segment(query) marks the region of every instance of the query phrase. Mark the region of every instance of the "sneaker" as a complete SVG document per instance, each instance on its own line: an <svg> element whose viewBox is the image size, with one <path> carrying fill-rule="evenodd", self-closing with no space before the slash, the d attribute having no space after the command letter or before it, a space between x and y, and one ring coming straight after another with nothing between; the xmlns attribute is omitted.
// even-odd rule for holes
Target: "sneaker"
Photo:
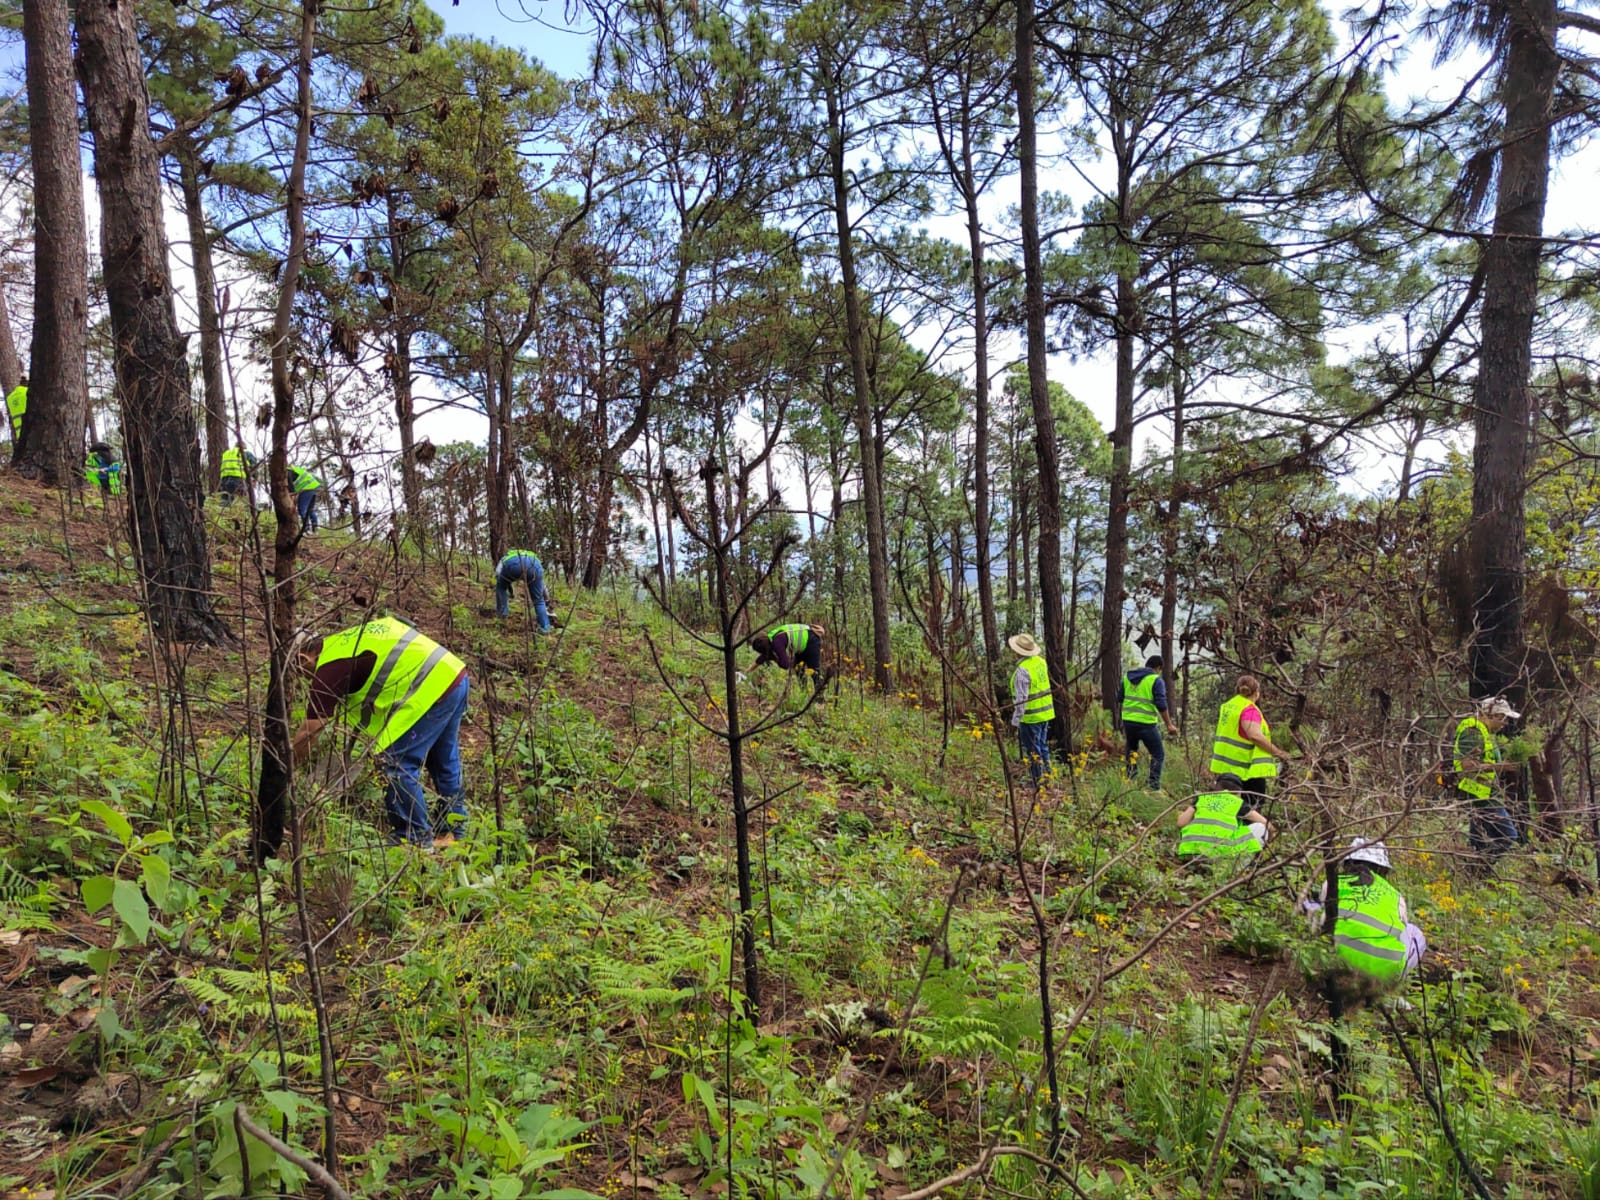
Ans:
<svg viewBox="0 0 1600 1200"><path fill-rule="evenodd" d="M454 834L446 833L433 838L432 847L437 850L456 845L458 840Z"/></svg>

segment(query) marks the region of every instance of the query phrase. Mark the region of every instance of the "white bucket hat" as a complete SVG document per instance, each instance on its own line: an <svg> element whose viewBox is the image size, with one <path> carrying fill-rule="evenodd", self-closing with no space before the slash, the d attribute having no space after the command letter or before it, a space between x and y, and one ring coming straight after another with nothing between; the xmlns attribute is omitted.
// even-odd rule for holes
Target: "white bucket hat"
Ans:
<svg viewBox="0 0 1600 1200"><path fill-rule="evenodd" d="M1345 857L1345 862L1364 862L1387 869L1392 866L1383 842L1356 837L1352 840L1350 848Z"/></svg>

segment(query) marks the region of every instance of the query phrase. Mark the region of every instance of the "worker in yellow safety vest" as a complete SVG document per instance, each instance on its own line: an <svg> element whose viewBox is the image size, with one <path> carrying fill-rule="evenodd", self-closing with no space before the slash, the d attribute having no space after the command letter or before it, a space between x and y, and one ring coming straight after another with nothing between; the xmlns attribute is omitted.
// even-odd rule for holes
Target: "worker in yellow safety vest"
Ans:
<svg viewBox="0 0 1600 1200"><path fill-rule="evenodd" d="M1268 781L1278 774L1278 762L1287 760L1292 756L1271 741L1269 727L1258 705L1260 686L1256 677L1246 674L1236 680L1235 695L1220 707L1209 770L1224 790L1238 791L1259 810L1266 801Z"/></svg>
<svg viewBox="0 0 1600 1200"><path fill-rule="evenodd" d="M1417 969L1426 951L1426 938L1419 926L1410 921L1406 899L1388 880L1391 864L1384 842L1355 837L1337 868L1337 909L1333 933L1336 954L1347 967L1380 982L1393 983ZM1326 882L1317 901L1303 901L1303 908L1318 931L1325 927Z"/></svg>
<svg viewBox="0 0 1600 1200"><path fill-rule="evenodd" d="M1225 858L1257 854L1264 848L1269 836L1268 824L1262 814L1250 807L1243 797L1230 792L1208 792L1196 797L1195 803L1180 810L1177 819L1180 835L1177 853L1180 857Z"/></svg>
<svg viewBox="0 0 1600 1200"><path fill-rule="evenodd" d="M29 378L24 373L20 378L19 384L7 394L6 400L12 444L19 443L23 417L27 407Z"/></svg>
<svg viewBox="0 0 1600 1200"><path fill-rule="evenodd" d="M1011 722L1018 731L1020 757L1027 765L1034 784L1038 787L1051 767L1048 733L1054 714L1052 684L1041 648L1030 634L1020 633L1008 638L1008 645L1021 659L1013 674L1013 712Z"/></svg>
<svg viewBox="0 0 1600 1200"><path fill-rule="evenodd" d="M1502 801L1494 797L1496 780L1501 775L1519 770L1520 763L1505 761L1497 736L1507 722L1521 716L1503 696L1480 700L1473 711L1458 723L1453 742L1453 765L1457 797L1468 806L1470 845L1482 865L1491 864L1514 847L1520 837L1517 825Z"/></svg>
<svg viewBox="0 0 1600 1200"><path fill-rule="evenodd" d="M315 532L319 526L316 504L323 486L322 481L305 468L289 464L287 470L290 486L294 496L302 533Z"/></svg>
<svg viewBox="0 0 1600 1200"><path fill-rule="evenodd" d="M247 473L257 465L257 458L240 445L223 451L219 463L219 474L221 502L224 507L230 506L239 495L249 495L250 491Z"/></svg>
<svg viewBox="0 0 1600 1200"><path fill-rule="evenodd" d="M468 703L469 678L463 661L399 619L384 617L306 642L299 652L300 671L311 680L305 718L292 741L292 761L299 765L324 727L337 716L367 739L387 782L386 805L394 844L449 845L465 833L468 814L463 795L459 728ZM431 820L419 779L425 765L440 800Z"/></svg>

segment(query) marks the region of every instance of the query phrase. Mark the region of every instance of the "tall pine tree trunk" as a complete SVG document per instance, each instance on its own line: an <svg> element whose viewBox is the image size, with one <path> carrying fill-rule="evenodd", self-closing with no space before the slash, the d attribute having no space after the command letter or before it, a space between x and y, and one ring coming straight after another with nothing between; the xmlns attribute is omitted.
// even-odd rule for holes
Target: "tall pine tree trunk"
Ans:
<svg viewBox="0 0 1600 1200"><path fill-rule="evenodd" d="M1183 463L1186 426L1184 409L1187 397L1187 375L1178 304L1179 273L1174 262L1169 283L1169 302L1173 415L1171 480L1162 532L1163 584L1160 618L1160 640L1164 680L1170 702L1175 699L1175 630L1179 572L1178 552L1183 488Z"/></svg>
<svg viewBox="0 0 1600 1200"><path fill-rule="evenodd" d="M872 671L875 687L886 692L890 686L889 666L891 658L887 543L882 491L870 404L870 388L864 326L859 293L850 218L843 121L837 92L830 79L826 94L833 203L846 321L846 335L852 371L853 413L859 445L873 632Z"/></svg>
<svg viewBox="0 0 1600 1200"><path fill-rule="evenodd" d="M1047 371L1046 318L1039 217L1033 0L1019 0L1016 35L1016 79L1019 167L1021 179L1021 218L1025 282L1024 300L1029 391L1034 425L1039 527L1038 584L1042 608L1046 660L1053 687L1064 689L1067 679L1062 588L1058 446ZM1068 707L1064 692L1056 700L1053 727L1063 751L1071 746Z"/></svg>
<svg viewBox="0 0 1600 1200"><path fill-rule="evenodd" d="M966 211L972 281L975 388L974 399L974 454L975 548L979 604L985 653L992 674L1000 655L1000 640L993 592L989 468L989 433L990 385L987 346L988 328L986 263L971 147L972 131L964 122L963 135L962 188Z"/></svg>
<svg viewBox="0 0 1600 1200"><path fill-rule="evenodd" d="M0 394L8 394L19 385L21 373L21 366L16 349L4 284L0 282Z"/></svg>
<svg viewBox="0 0 1600 1200"><path fill-rule="evenodd" d="M73 486L81 480L87 401L87 254L77 104L67 0L23 0L30 147L34 178L34 321L30 359L28 405L12 461L19 470L54 487Z"/></svg>
<svg viewBox="0 0 1600 1200"><path fill-rule="evenodd" d="M395 409L400 447L400 465L403 496L409 533L420 543L425 535L420 475L415 453L415 420L412 359L413 316L410 310L401 307L409 301L396 294L397 287L390 286L396 309L388 368L395 395ZM405 277L406 247L404 238L399 229L399 219L394 190L385 192L387 226L390 231L390 257L396 281Z"/></svg>
<svg viewBox="0 0 1600 1200"><path fill-rule="evenodd" d="M1131 268L1123 264L1118 268L1116 299L1116 365L1114 426L1112 436L1112 464L1109 491L1100 646L1100 682L1102 702L1114 726L1120 725L1120 686L1123 669L1123 609L1127 556L1127 538L1134 410L1134 345L1138 316L1134 277ZM1121 190L1126 197L1126 182Z"/></svg>
<svg viewBox="0 0 1600 1200"><path fill-rule="evenodd" d="M1493 696L1509 690L1520 697L1524 654L1525 486L1531 444L1532 398L1529 386L1532 330L1537 308L1542 225L1548 186L1552 97L1561 62L1554 45L1556 0L1530 0L1507 8L1508 35L1502 90L1505 112L1493 231L1485 249L1479 368L1475 391L1474 474L1469 559L1474 575L1474 635L1470 649L1471 687L1473 697Z"/></svg>
<svg viewBox="0 0 1600 1200"><path fill-rule="evenodd" d="M94 148L95 175L101 206L101 248L126 446L130 530L146 598L156 627L170 640L221 643L231 638L213 609L209 555L201 510L203 491L187 361L175 318L157 153L148 133L148 103L132 5L104 0L81 0L77 8L79 70Z"/></svg>
<svg viewBox="0 0 1600 1200"><path fill-rule="evenodd" d="M188 227L196 292L204 399L207 489L214 492L219 489L221 457L228 447L228 415L224 373L221 326L217 306L217 291L210 233L207 228L196 153L187 139L181 139L177 150L180 184Z"/></svg>

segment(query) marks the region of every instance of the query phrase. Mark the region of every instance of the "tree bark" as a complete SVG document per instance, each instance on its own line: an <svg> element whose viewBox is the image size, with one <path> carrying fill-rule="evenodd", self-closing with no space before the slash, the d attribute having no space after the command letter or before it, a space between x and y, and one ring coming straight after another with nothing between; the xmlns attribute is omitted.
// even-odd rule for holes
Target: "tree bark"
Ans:
<svg viewBox="0 0 1600 1200"><path fill-rule="evenodd" d="M294 796L290 720L291 656L297 609L296 565L299 541L303 535L288 477L288 436L293 424L295 381L293 374L292 312L305 255L305 179L311 120L311 63L315 24L315 0L306 0L302 12L297 72L296 132L286 189L287 248L272 325L271 378L273 396L269 490L276 521L272 591L270 597L270 659L261 772L257 794L254 849L258 863L279 853L287 821L293 827ZM331 1134L324 1154L331 1167L335 1165Z"/></svg>
<svg viewBox="0 0 1600 1200"><path fill-rule="evenodd" d="M81 483L87 401L87 255L77 101L67 0L24 0L23 9L30 146L34 180L34 320L30 358L28 404L13 455L13 466L55 488Z"/></svg>
<svg viewBox="0 0 1600 1200"><path fill-rule="evenodd" d="M1116 366L1114 426L1111 438L1112 457L1107 524L1100 648L1100 681L1102 701L1114 728L1120 726L1120 685L1123 669L1123 609L1127 555L1127 537L1134 408L1134 342L1139 315L1133 270L1124 265L1118 268L1116 303ZM1126 227L1128 184L1124 170L1119 188L1120 209L1119 236Z"/></svg>
<svg viewBox="0 0 1600 1200"><path fill-rule="evenodd" d="M20 384L21 366L16 349L4 284L0 281L0 395L7 395Z"/></svg>
<svg viewBox="0 0 1600 1200"><path fill-rule="evenodd" d="M1039 524L1038 584L1043 613L1046 661L1053 687L1064 688L1067 678L1062 588L1060 490L1057 438L1049 388L1045 323L1046 319L1039 213L1035 84L1034 0L1019 0L1017 7L1016 48L1016 80L1022 233L1025 282L1025 318L1029 392L1034 422ZM1064 692L1057 697L1052 725L1063 750L1071 745L1068 706Z"/></svg>
<svg viewBox="0 0 1600 1200"><path fill-rule="evenodd" d="M989 475L990 380L987 347L988 328L986 263L971 142L970 112L963 112L962 190L966 209L970 264L972 275L975 390L974 395L974 504L975 549L980 612L986 658L992 674L1000 656L1000 639L993 591Z"/></svg>
<svg viewBox="0 0 1600 1200"><path fill-rule="evenodd" d="M228 413L224 374L221 325L217 305L217 291L210 232L207 227L196 152L187 138L180 140L176 154L180 183L189 233L197 303L204 402L207 491L219 491L221 458L228 446Z"/></svg>
<svg viewBox="0 0 1600 1200"><path fill-rule="evenodd" d="M210 561L201 509L203 490L187 360L177 326L170 279L158 158L148 132L148 103L132 5L84 0L77 7L79 69L94 148L95 173L101 206L101 250L114 345L116 380L122 410L128 480L130 534L140 565L141 580L156 629L171 640L222 643L232 638L212 608Z"/></svg>
<svg viewBox="0 0 1600 1200"><path fill-rule="evenodd" d="M1188 379L1178 302L1179 272L1175 261L1169 280L1170 359L1173 414L1171 477L1162 535L1163 585L1160 618L1160 641L1164 680L1170 706L1175 709L1175 629L1180 567L1178 555L1183 489L1183 466L1185 431L1185 408Z"/></svg>
<svg viewBox="0 0 1600 1200"><path fill-rule="evenodd" d="M847 345L852 368L853 412L859 444L873 631L873 681L880 692L889 690L891 653L887 545L882 492L870 405L870 388L865 339L850 220L843 119L834 79L829 78L825 92L828 122L829 162L833 193L833 203L846 322Z"/></svg>
<svg viewBox="0 0 1600 1200"><path fill-rule="evenodd" d="M421 495L421 481L415 453L413 374L411 349L413 328L411 311L401 310L406 300L395 294L396 317L392 332L391 360L389 372L395 395L395 409L400 447L400 465L403 497L410 534L421 544L425 536L425 523ZM390 254L396 284L389 287L392 294L397 291L397 283L406 276L406 249L404 237L399 228L399 217L393 189L386 193L387 226L389 230Z"/></svg>
<svg viewBox="0 0 1600 1200"><path fill-rule="evenodd" d="M1509 7L1503 94L1505 114L1492 235L1485 246L1479 365L1475 389L1475 447L1469 559L1474 575L1474 635L1470 647L1471 693L1474 698L1509 693L1518 705L1523 694L1525 529L1525 485L1531 446L1532 396L1529 386L1532 330L1537 308L1542 226L1548 187L1552 97L1561 62L1555 44L1556 0L1531 0Z"/></svg>

